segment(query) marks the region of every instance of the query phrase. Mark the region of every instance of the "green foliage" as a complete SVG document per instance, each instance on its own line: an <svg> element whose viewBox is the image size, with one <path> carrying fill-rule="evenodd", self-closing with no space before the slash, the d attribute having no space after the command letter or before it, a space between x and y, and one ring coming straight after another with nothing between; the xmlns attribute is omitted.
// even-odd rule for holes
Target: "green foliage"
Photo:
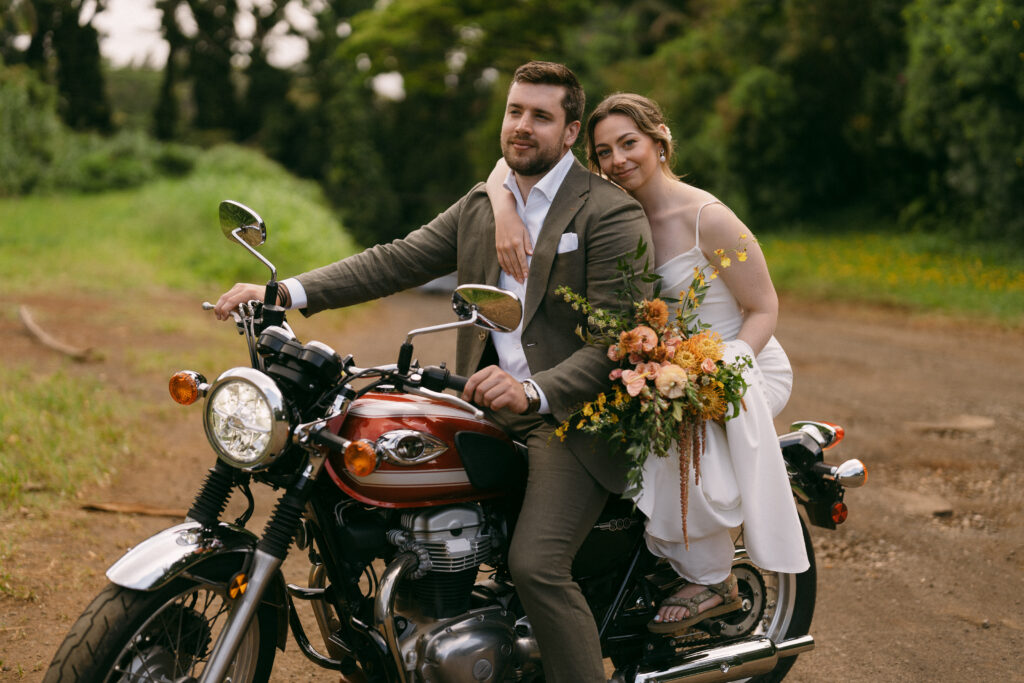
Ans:
<svg viewBox="0 0 1024 683"><path fill-rule="evenodd" d="M60 148L65 134L55 111L56 99L54 90L40 81L32 71L25 67L4 67L0 64L0 196L16 195L33 190L47 175L49 166Z"/></svg>
<svg viewBox="0 0 1024 683"><path fill-rule="evenodd" d="M914 0L906 10L910 55L907 69L908 87L901 122L906 141L929 161L928 193L909 210L910 218L919 219L932 215L965 222L976 235L996 238L1018 246L1024 238L1024 41L1024 2L1011 0L981 3L962 0Z"/></svg>
<svg viewBox="0 0 1024 683"><path fill-rule="evenodd" d="M177 144L155 142L140 131L126 131L111 137L102 137L94 133L74 133L63 127L55 112L56 100L54 89L41 82L32 71L22 66L6 68L0 65L0 197L37 192L72 191L95 192L136 186L164 175L179 175L191 170L195 151Z"/></svg>

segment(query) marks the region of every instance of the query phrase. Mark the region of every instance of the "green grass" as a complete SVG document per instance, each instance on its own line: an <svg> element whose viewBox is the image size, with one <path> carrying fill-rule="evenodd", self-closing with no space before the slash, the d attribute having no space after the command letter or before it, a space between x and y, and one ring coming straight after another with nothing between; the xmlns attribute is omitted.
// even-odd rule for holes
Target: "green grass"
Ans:
<svg viewBox="0 0 1024 683"><path fill-rule="evenodd" d="M314 183L298 180L256 152L232 146L212 148L200 157L195 171L185 178L160 180L137 189L92 195L64 195L0 199L0 267L9 293L77 289L93 292L123 291L127 297L152 284L212 295L237 281L264 282L270 272L242 248L224 238L219 229L218 206L222 199L236 199L260 213L268 227L268 240L261 250L277 267L282 278L354 252L355 244L346 238Z"/></svg>
<svg viewBox="0 0 1024 683"><path fill-rule="evenodd" d="M768 259L773 281L779 291L799 298L821 300L841 300L902 307L921 313L937 313L1015 328L1024 327L1024 256L1019 248L1010 250L996 246L964 243L953 238L926 234L902 234L887 225L864 231L849 229L817 234L806 228L759 237Z"/></svg>
<svg viewBox="0 0 1024 683"><path fill-rule="evenodd" d="M45 376L38 376L28 367L0 368L0 508L14 506L23 502L29 492L43 492L60 496L71 494L82 481L100 479L108 472L113 456L126 453L129 447L126 421L119 418L106 386L97 378L73 377L61 371Z"/></svg>

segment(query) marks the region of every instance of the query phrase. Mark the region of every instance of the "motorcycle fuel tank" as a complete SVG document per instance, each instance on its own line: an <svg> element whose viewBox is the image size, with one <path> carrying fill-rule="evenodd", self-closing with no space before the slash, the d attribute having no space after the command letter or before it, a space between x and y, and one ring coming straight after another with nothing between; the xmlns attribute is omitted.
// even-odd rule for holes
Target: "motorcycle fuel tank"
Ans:
<svg viewBox="0 0 1024 683"><path fill-rule="evenodd" d="M489 421L475 418L465 411L440 401L402 393L370 392L353 403L346 416L328 423L329 430L348 440L364 440L374 443L389 434L401 430L409 430L431 436L443 443L445 448L438 456L426 462L400 464L381 456L376 470L366 476L357 476L346 470L341 452L331 452L326 464L330 477L344 491L361 502L381 507L404 508L428 506L443 503L472 501L501 496L521 476L524 465L511 440L502 430Z"/></svg>

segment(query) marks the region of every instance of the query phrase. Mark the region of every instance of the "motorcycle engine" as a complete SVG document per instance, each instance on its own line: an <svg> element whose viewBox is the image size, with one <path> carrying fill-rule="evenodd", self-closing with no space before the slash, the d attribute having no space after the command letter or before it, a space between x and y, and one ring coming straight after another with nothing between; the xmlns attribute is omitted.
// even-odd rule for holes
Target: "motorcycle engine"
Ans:
<svg viewBox="0 0 1024 683"><path fill-rule="evenodd" d="M429 556L431 568L422 578L404 582L420 610L427 616L437 619L447 618L466 612L470 606L470 597L480 565L490 560L493 552L493 536L485 527L483 513L478 506L466 504L402 514L400 524L407 538L411 538L414 544L425 550Z"/></svg>

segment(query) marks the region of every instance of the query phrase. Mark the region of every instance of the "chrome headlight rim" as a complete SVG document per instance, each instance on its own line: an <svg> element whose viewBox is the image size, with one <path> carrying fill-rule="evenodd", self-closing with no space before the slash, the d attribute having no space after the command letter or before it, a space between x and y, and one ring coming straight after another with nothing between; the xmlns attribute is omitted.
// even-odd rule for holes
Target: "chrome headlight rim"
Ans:
<svg viewBox="0 0 1024 683"><path fill-rule="evenodd" d="M223 372L212 384L206 396L204 411L204 429L209 442L221 460L235 468L245 470L257 470L269 466L284 450L288 442L291 429L291 422L283 393L272 379L260 371L249 367L237 367ZM237 382L245 383L255 388L269 408L271 424L270 437L260 456L251 461L241 461L223 447L214 432L211 420L211 408L214 398L225 386Z"/></svg>

